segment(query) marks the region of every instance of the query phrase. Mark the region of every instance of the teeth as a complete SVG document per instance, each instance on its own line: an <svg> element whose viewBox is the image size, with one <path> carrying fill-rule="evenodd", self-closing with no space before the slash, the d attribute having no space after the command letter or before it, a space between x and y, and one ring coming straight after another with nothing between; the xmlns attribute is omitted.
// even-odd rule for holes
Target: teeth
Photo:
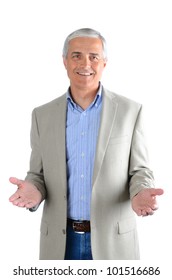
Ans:
<svg viewBox="0 0 172 280"><path fill-rule="evenodd" d="M92 75L92 73L87 73L77 72L79 75L88 76Z"/></svg>

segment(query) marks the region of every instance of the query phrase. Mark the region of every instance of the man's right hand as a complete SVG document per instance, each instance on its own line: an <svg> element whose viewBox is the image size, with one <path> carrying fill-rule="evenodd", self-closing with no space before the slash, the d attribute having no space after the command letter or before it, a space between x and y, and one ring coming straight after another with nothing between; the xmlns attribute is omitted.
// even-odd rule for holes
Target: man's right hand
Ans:
<svg viewBox="0 0 172 280"><path fill-rule="evenodd" d="M9 198L9 201L15 205L19 207L33 208L34 207L40 204L42 200L42 196L39 190L31 183L27 181L20 180L14 177L11 177L9 180L10 182L18 187L17 191Z"/></svg>

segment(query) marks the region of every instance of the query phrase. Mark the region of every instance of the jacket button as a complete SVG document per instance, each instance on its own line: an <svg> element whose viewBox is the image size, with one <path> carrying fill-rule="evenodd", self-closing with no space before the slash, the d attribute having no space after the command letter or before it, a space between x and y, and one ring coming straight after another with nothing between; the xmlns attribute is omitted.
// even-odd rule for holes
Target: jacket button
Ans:
<svg viewBox="0 0 172 280"><path fill-rule="evenodd" d="M62 230L63 234L66 234L66 230L64 229Z"/></svg>

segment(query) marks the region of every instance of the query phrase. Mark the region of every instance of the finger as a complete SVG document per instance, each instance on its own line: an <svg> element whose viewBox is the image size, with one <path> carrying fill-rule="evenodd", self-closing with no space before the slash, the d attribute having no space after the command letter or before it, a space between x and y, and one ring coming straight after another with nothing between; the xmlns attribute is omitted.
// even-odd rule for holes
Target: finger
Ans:
<svg viewBox="0 0 172 280"><path fill-rule="evenodd" d="M13 205L17 206L21 203L24 203L23 199L20 197L12 201Z"/></svg>
<svg viewBox="0 0 172 280"><path fill-rule="evenodd" d="M29 202L25 204L25 207L28 209L35 207L36 205L38 205L33 202Z"/></svg>
<svg viewBox="0 0 172 280"><path fill-rule="evenodd" d="M154 211L158 209L158 204L156 198L156 197L157 196L153 195L152 194L151 199L149 202L149 208L150 208Z"/></svg>
<svg viewBox="0 0 172 280"><path fill-rule="evenodd" d="M156 190L155 188L155 195L162 195L164 192L165 191L161 188L157 188Z"/></svg>
<svg viewBox="0 0 172 280"><path fill-rule="evenodd" d="M28 203L30 206L30 202L27 200L22 199L24 198L19 197L18 198L12 201L12 204L15 206L25 208L23 207L27 207ZM30 207L32 207L31 205Z"/></svg>
<svg viewBox="0 0 172 280"><path fill-rule="evenodd" d="M156 207L156 209L154 208L149 207L143 210L142 211L142 216L144 216L153 215L154 213L157 209Z"/></svg>
<svg viewBox="0 0 172 280"><path fill-rule="evenodd" d="M151 190L151 194L152 196L161 195L165 192L164 191L162 188L154 188L156 189L152 188Z"/></svg>
<svg viewBox="0 0 172 280"><path fill-rule="evenodd" d="M157 203L154 203L151 208L152 208L153 211L159 210L157 209L159 208Z"/></svg>
<svg viewBox="0 0 172 280"><path fill-rule="evenodd" d="M148 214L146 210L142 210L141 212L141 216L145 217L145 216L149 215Z"/></svg>
<svg viewBox="0 0 172 280"><path fill-rule="evenodd" d="M26 199L21 198L23 197L19 197L19 198L15 200L11 203L13 203L13 205L20 207L26 207L26 205L30 202Z"/></svg>
<svg viewBox="0 0 172 280"><path fill-rule="evenodd" d="M15 177L10 177L9 179L10 183L11 183L18 186L19 187L21 187L21 185L23 182L23 181Z"/></svg>
<svg viewBox="0 0 172 280"><path fill-rule="evenodd" d="M154 214L154 210L152 208L148 208L146 209L147 215L153 215Z"/></svg>
<svg viewBox="0 0 172 280"><path fill-rule="evenodd" d="M24 208L25 206L26 208L27 203L25 202L19 202L17 206L20 207Z"/></svg>
<svg viewBox="0 0 172 280"><path fill-rule="evenodd" d="M142 213L142 217L146 217L150 215L151 216L155 213L153 211L147 212L149 211L143 211Z"/></svg>
<svg viewBox="0 0 172 280"><path fill-rule="evenodd" d="M20 196L18 191L14 193L9 199L10 202L12 202L19 198Z"/></svg>
<svg viewBox="0 0 172 280"><path fill-rule="evenodd" d="M138 216L141 216L142 215L142 211L139 209L133 209Z"/></svg>

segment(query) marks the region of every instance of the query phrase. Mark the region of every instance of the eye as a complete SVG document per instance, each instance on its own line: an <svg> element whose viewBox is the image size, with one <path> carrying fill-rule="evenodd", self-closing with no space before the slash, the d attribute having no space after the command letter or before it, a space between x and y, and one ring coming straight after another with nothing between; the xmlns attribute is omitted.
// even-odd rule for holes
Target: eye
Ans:
<svg viewBox="0 0 172 280"><path fill-rule="evenodd" d="M99 56L97 55L92 54L94 55L90 55L90 61L94 62L98 62L99 60Z"/></svg>
<svg viewBox="0 0 172 280"><path fill-rule="evenodd" d="M81 59L81 54L76 53L72 55L72 59L74 60L78 60Z"/></svg>

